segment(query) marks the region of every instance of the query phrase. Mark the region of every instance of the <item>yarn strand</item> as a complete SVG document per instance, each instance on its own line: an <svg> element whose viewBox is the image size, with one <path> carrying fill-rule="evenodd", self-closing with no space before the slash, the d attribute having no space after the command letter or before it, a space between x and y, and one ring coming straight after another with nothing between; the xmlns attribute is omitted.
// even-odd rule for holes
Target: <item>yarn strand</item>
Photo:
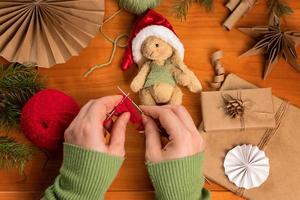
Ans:
<svg viewBox="0 0 300 200"><path fill-rule="evenodd" d="M107 35L104 31L103 29L104 25L110 21L120 13L123 9L122 8L120 9L114 13L106 19L104 20L102 25L100 27L100 31L105 38L105 40L106 38L109 42L114 43L114 40Z"/></svg>
<svg viewBox="0 0 300 200"><path fill-rule="evenodd" d="M108 41L113 45L111 53L108 61L104 63L100 64L96 64L88 69L84 74L84 76L85 78L89 76L94 70L107 66L111 64L115 55L117 47L122 48L124 48L128 45L126 44L121 44L120 42L121 40L129 37L129 35L125 33L123 34L118 35L115 39L113 39L105 33L103 29L104 25L110 21L120 13L123 9L121 8L106 19L104 20L102 25L100 27L100 31L104 38Z"/></svg>

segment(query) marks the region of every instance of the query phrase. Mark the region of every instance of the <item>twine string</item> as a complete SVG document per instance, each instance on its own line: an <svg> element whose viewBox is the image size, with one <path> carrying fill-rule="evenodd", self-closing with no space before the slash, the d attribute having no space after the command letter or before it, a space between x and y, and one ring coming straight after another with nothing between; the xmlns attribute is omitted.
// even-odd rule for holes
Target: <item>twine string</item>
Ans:
<svg viewBox="0 0 300 200"><path fill-rule="evenodd" d="M240 121L241 127L240 131L244 131L246 130L245 125L244 113L246 108L245 104L242 100L242 92L239 90L237 93L237 99L243 102L243 103L242 105L244 110L241 116L240 117Z"/></svg>
<svg viewBox="0 0 300 200"><path fill-rule="evenodd" d="M111 53L108 61L104 63L100 64L96 64L89 68L84 74L84 76L85 78L89 76L94 70L107 66L111 64L115 55L117 47L122 48L128 47L127 46L127 44L123 44L120 42L124 39L130 38L128 37L130 36L126 33L121 34L114 38L114 39L105 33L103 29L105 24L106 24L109 22L119 14L122 10L122 8L121 8L106 19L104 20L102 25L100 27L100 32L106 40L110 42L113 45Z"/></svg>
<svg viewBox="0 0 300 200"><path fill-rule="evenodd" d="M244 193L245 189L243 188L238 188L238 189L234 191L236 195L240 196L240 197L244 198Z"/></svg>
<svg viewBox="0 0 300 200"><path fill-rule="evenodd" d="M280 106L278 110L275 115L275 117L276 127L271 129L267 129L265 133L260 141L258 145L259 149L260 149L264 150L269 142L273 136L277 133L281 123L284 118L289 107L289 102L285 101L280 105Z"/></svg>
<svg viewBox="0 0 300 200"><path fill-rule="evenodd" d="M233 100L238 101L242 103L243 112L242 112L238 114L234 117L232 118L234 119L238 118L240 121L241 127L240 131L245 131L246 129L246 124L245 119L247 119L245 115L249 114L250 113L257 114L256 116L261 114L266 115L272 115L273 117L274 113L272 112L266 112L258 110L253 109L253 105L246 105L249 103L255 104L253 103L256 103L250 100L243 100L242 97L242 91L238 89L236 97L232 97L231 95L226 95L228 96ZM226 111L227 105L225 102L225 107L220 107L224 109L225 114L226 114L230 116L230 114ZM223 100L226 99L224 94L222 93ZM276 120L276 115L275 117L275 122Z"/></svg>
<svg viewBox="0 0 300 200"><path fill-rule="evenodd" d="M264 150L269 142L278 131L279 128L281 123L284 119L288 110L289 106L289 102L285 101L280 105L280 106L275 115L276 127L271 129L267 129L265 133L260 141L258 145L259 149ZM244 196L245 189L240 187L235 190L234 189L235 194L236 194L241 197L245 197Z"/></svg>

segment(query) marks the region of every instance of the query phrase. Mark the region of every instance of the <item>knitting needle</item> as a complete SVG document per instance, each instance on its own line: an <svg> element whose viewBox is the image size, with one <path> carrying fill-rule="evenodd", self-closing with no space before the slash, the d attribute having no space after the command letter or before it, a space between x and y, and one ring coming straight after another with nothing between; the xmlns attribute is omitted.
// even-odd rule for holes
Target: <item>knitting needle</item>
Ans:
<svg viewBox="0 0 300 200"><path fill-rule="evenodd" d="M205 181L210 185L212 185L212 183L208 178L204 176Z"/></svg>
<svg viewBox="0 0 300 200"><path fill-rule="evenodd" d="M125 101L126 98L129 98L130 93L125 94L124 92L124 96L123 99L119 102L117 106L115 106L115 108L108 114L106 119L105 120L105 121L111 118L115 112L116 108Z"/></svg>
<svg viewBox="0 0 300 200"><path fill-rule="evenodd" d="M118 106L124 102L127 97L128 99L129 94L130 93L126 94L120 102L119 102L117 106L115 106L113 110L108 114L107 115L107 116L103 123L104 126L107 131L110 132L109 128L110 129L109 127L108 129L110 122L110 121L114 114Z"/></svg>
<svg viewBox="0 0 300 200"><path fill-rule="evenodd" d="M140 107L132 100L128 97L128 98L135 107L143 114L144 114ZM127 94L118 86L117 85L118 90L124 95Z"/></svg>
<svg viewBox="0 0 300 200"><path fill-rule="evenodd" d="M165 137L169 138L169 136L164 128L161 126L159 121L155 120L159 128L161 134ZM131 102L140 112L142 114L146 115L138 105L132 100L128 97L127 97ZM127 94L118 86L117 85L118 90L124 95Z"/></svg>

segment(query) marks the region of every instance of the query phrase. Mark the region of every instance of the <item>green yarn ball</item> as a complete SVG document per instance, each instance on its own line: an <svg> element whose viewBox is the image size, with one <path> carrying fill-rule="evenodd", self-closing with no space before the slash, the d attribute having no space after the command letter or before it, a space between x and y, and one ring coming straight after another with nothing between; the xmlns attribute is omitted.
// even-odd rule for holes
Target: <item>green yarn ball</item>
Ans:
<svg viewBox="0 0 300 200"><path fill-rule="evenodd" d="M119 0L119 6L132 13L139 15L145 12L146 10L154 8L160 4L160 0Z"/></svg>

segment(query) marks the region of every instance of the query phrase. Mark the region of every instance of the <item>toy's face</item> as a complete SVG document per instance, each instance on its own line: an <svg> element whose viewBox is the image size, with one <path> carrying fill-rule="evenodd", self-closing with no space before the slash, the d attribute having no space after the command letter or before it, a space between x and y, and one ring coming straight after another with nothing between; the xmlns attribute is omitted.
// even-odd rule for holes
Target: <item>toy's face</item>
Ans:
<svg viewBox="0 0 300 200"><path fill-rule="evenodd" d="M173 53L173 49L172 49L171 45L157 37L153 36L150 36L143 42L142 49L141 48L142 55L148 59L153 60L165 60L171 57Z"/></svg>

